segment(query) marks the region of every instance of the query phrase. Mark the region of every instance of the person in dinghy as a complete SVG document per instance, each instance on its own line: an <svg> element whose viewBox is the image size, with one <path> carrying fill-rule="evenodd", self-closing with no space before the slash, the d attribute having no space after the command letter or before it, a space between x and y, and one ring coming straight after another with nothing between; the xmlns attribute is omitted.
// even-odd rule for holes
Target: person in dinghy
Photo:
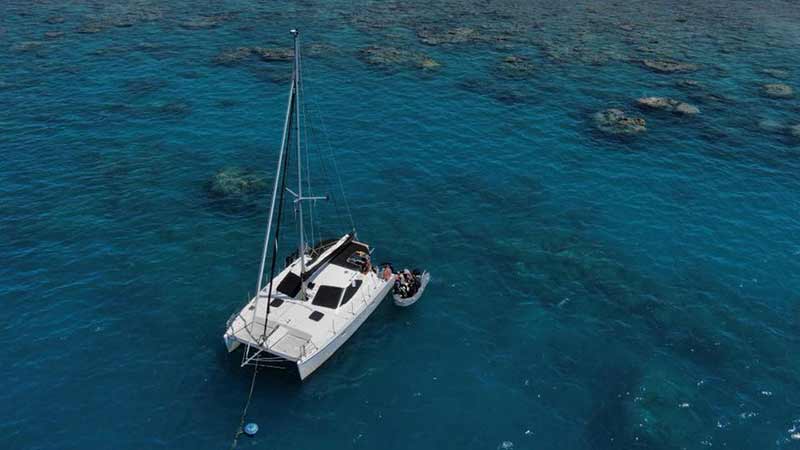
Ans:
<svg viewBox="0 0 800 450"><path fill-rule="evenodd" d="M414 296L419 289L420 284L420 280L418 276L419 271L415 269L413 273L407 269L404 269L396 274L395 284L393 291L394 294L399 295L403 298L408 298Z"/></svg>
<svg viewBox="0 0 800 450"><path fill-rule="evenodd" d="M411 270L405 269L395 274L395 284L393 290L393 295L395 302L398 306L408 306L416 302L420 297L430 278L428 272L423 272L418 269Z"/></svg>

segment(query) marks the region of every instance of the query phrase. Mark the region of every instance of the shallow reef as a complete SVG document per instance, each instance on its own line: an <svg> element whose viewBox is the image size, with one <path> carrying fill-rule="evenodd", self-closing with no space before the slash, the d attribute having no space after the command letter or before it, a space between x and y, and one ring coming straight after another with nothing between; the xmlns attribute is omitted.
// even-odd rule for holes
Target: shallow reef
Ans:
<svg viewBox="0 0 800 450"><path fill-rule="evenodd" d="M239 14L232 12L222 12L205 15L200 15L180 22L180 27L189 30L203 30L215 28L236 18Z"/></svg>
<svg viewBox="0 0 800 450"><path fill-rule="evenodd" d="M529 57L514 55L503 57L494 70L500 77L512 79L525 79L530 77L535 74L536 70L535 66Z"/></svg>
<svg viewBox="0 0 800 450"><path fill-rule="evenodd" d="M477 41L481 35L475 28L465 27L457 27L452 29L438 30L427 28L421 28L417 29L416 33L421 42L428 45L455 44L461 44Z"/></svg>
<svg viewBox="0 0 800 450"><path fill-rule="evenodd" d="M371 46L360 49L358 53L359 58L367 64L383 68L389 70L396 70L404 68L414 68L428 70L437 69L440 64L422 52L418 52L394 47L374 46Z"/></svg>
<svg viewBox="0 0 800 450"><path fill-rule="evenodd" d="M485 23L474 27L468 26L458 26L451 28L444 28L428 26L424 25L416 27L416 34L420 41L424 44L432 46L445 45L456 45L474 43L492 44L499 46L519 40L520 34L516 33L514 29L507 26L499 25L490 25Z"/></svg>
<svg viewBox="0 0 800 450"><path fill-rule="evenodd" d="M663 364L654 361L646 366L634 386L630 386L623 396L623 411L626 428L631 435L627 438L644 446L661 446L665 443L679 447L688 447L695 443L698 437L703 435L708 426L702 418L710 412L705 405L696 403L701 396L701 389L697 384L697 380L683 370L675 366Z"/></svg>
<svg viewBox="0 0 800 450"><path fill-rule="evenodd" d="M238 48L227 49L222 51L213 58L213 63L218 65L231 66L238 64L252 56L254 51L249 47L236 47Z"/></svg>
<svg viewBox="0 0 800 450"><path fill-rule="evenodd" d="M255 58L265 62L291 62L294 56L294 50L286 48L272 48L253 46L255 47L237 47L223 50L213 58L213 63L218 65L229 66L234 66L250 59Z"/></svg>
<svg viewBox="0 0 800 450"><path fill-rule="evenodd" d="M771 83L762 85L762 93L766 96L771 98L780 99L790 99L794 97L794 90L791 86L781 83Z"/></svg>
<svg viewBox="0 0 800 450"><path fill-rule="evenodd" d="M16 43L11 46L11 50L17 52L34 52L39 50L43 48L45 42L39 41L24 41Z"/></svg>
<svg viewBox="0 0 800 450"><path fill-rule="evenodd" d="M140 78L124 81L124 89L135 95L139 95L150 94L166 88L169 84L166 80L155 78Z"/></svg>
<svg viewBox="0 0 800 450"><path fill-rule="evenodd" d="M789 131L791 136L796 139L800 141L800 124L796 124L789 127Z"/></svg>
<svg viewBox="0 0 800 450"><path fill-rule="evenodd" d="M777 79L784 80L791 78L791 72L785 69L769 68L764 68L761 72L772 77Z"/></svg>
<svg viewBox="0 0 800 450"><path fill-rule="evenodd" d="M645 59L640 62L644 67L655 72L668 74L693 72L699 69L698 65L691 63L669 60L659 60Z"/></svg>
<svg viewBox="0 0 800 450"><path fill-rule="evenodd" d="M466 78L456 83L456 87L475 95L485 96L507 105L531 103L537 99L537 95L529 87L522 85L513 85L499 82L495 76L490 78Z"/></svg>
<svg viewBox="0 0 800 450"><path fill-rule="evenodd" d="M593 115L593 120L596 128L604 133L615 135L633 135L645 132L647 128L645 118L630 116L620 109L614 108L610 108L598 112Z"/></svg>
<svg viewBox="0 0 800 450"><path fill-rule="evenodd" d="M215 205L227 211L248 211L255 207L257 202L267 190L267 183L262 172L254 169L234 166L230 166L219 170L205 183L206 193Z"/></svg>
<svg viewBox="0 0 800 450"><path fill-rule="evenodd" d="M171 100L167 101L163 101L157 102L151 105L151 110L155 113L167 117L175 119L183 119L190 115L192 111L192 107L189 102L181 100Z"/></svg>
<svg viewBox="0 0 800 450"><path fill-rule="evenodd" d="M640 108L658 110L683 115L692 116L700 113L700 109L693 105L673 99L662 97L644 97L637 99L636 103Z"/></svg>

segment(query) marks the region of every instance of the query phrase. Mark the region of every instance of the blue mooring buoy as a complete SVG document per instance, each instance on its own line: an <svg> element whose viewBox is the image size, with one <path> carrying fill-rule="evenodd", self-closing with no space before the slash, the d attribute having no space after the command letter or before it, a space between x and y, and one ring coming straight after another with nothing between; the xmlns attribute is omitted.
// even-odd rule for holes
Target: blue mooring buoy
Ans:
<svg viewBox="0 0 800 450"><path fill-rule="evenodd" d="M258 431L259 427L256 423L249 423L244 426L244 429L243 429L246 434L250 436L254 436Z"/></svg>

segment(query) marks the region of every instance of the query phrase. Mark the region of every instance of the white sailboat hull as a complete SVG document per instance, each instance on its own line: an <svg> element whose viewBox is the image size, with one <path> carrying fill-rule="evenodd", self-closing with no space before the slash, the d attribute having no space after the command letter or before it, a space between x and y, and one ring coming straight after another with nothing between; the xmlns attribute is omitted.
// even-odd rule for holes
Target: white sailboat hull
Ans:
<svg viewBox="0 0 800 450"><path fill-rule="evenodd" d="M265 236L255 295L244 307L229 319L224 337L226 348L230 353L242 345L242 365L297 367L300 378L305 379L326 361L349 339L380 304L393 286L393 278L383 279L371 264L371 251L368 245L355 239L355 229L336 240L321 241L313 247L307 247L305 240L303 208L304 201L324 200L328 197L304 196L301 124L305 123L305 112L301 103L300 50L297 30L291 30L294 40L294 60L291 84ZM278 253L279 227L272 231L274 218L280 223L285 190L278 188L282 184L286 186L289 151L293 143L297 150L297 191L284 189L295 197L294 204L299 239L297 251L280 273L274 274L275 264ZM267 284L263 284L267 257L273 241L272 261ZM290 141L292 126L296 126L295 137ZM275 217L276 205L281 205Z"/></svg>
<svg viewBox="0 0 800 450"><path fill-rule="evenodd" d="M346 234L340 241L339 252L333 254L306 282L305 294L300 295L301 279L297 274L302 262L299 258L274 277L265 289L229 319L227 329L223 337L227 349L230 353L241 346L245 347L242 365L295 366L301 380L306 378L323 364L350 338L382 302L394 285L394 277L385 280L372 270L363 271L351 258L369 253L367 244L349 240ZM315 260L306 254L307 263ZM272 310L267 311L268 302Z"/></svg>
<svg viewBox="0 0 800 450"><path fill-rule="evenodd" d="M302 381L315 371L326 361L353 335L380 304L392 288L393 283L387 281L368 306L366 310L361 313L342 331L324 347L317 352L305 361L298 361L297 365L299 376Z"/></svg>

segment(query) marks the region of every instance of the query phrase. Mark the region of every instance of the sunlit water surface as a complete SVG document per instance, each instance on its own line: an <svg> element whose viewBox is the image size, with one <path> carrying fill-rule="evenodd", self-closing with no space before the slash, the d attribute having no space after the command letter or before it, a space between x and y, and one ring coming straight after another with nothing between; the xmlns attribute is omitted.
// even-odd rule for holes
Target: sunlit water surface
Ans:
<svg viewBox="0 0 800 450"><path fill-rule="evenodd" d="M259 436L239 441L240 448L343 449L463 449L798 448L800 426L800 309L800 137L790 127L800 124L800 7L794 2L525 2L301 2L77 1L2 2L0 14L0 293L4 313L0 336L0 447L11 449L219 449L230 445L250 386L251 370L239 368L240 355L227 355L220 339L227 319L254 289L269 192L262 190L245 199L213 197L207 188L216 171L229 167L250 168L271 184L288 88L290 64L251 56L225 62L219 55L238 47L289 47L291 27L301 28L313 154L334 150L360 237L376 247L375 259L430 269L434 278L420 303L402 311L386 301L339 352L302 385L283 372L259 373L248 419L261 425ZM633 136L611 136L596 129L592 115L609 107L646 120L647 131ZM688 102L701 110L692 117L639 109L636 98L657 95ZM323 207L323 235L344 232L348 224L340 202ZM691 73L660 73L643 66L643 59L679 61L697 65ZM767 82L795 87L788 99L765 96ZM317 193L336 193L336 185L318 184ZM517 69L502 62L510 54L521 58Z"/></svg>

